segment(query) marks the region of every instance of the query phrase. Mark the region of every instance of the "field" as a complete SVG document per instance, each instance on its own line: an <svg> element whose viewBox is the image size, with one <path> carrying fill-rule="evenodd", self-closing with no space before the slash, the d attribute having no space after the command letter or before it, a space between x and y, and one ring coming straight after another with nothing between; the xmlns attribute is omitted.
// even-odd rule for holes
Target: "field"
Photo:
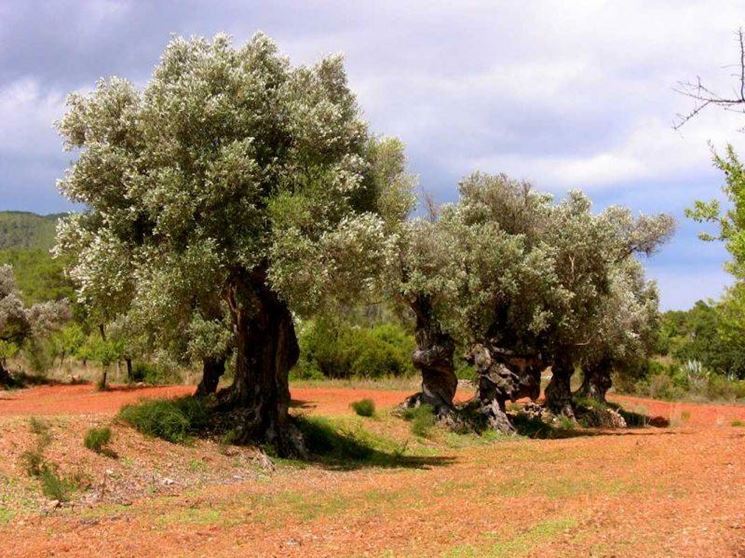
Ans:
<svg viewBox="0 0 745 558"><path fill-rule="evenodd" d="M731 556L745 556L745 427L745 407L670 403L617 397L627 409L667 419L671 426L609 431L571 430L558 439L495 437L486 439L434 430L425 437L413 436L408 423L388 411L406 395L404 391L312 385L293 388L294 413L327 417L342 431L376 448L371 459L341 462L269 461L259 452L214 441L197 441L183 446L148 438L112 418L121 406L144 397L171 397L192 391L189 386L94 391L91 385L43 387L0 393L0 555L5 556ZM22 455L35 447L41 424L51 439L45 454L63 478L77 478L78 487L66 504L51 502L40 493L39 482L25 474ZM83 447L83 437L90 426L112 426L111 455L99 455ZM349 408L351 401L372 398L378 408L375 418L359 418Z"/></svg>

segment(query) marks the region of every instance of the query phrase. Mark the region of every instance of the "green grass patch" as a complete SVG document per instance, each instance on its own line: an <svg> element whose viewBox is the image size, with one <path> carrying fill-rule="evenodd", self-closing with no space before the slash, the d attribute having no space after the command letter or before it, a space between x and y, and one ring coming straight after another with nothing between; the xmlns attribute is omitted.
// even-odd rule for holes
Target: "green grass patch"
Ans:
<svg viewBox="0 0 745 558"><path fill-rule="evenodd" d="M531 554L540 546L548 542L560 533L578 526L578 521L572 518L557 518L542 521L534 525L526 531L522 532L511 538L505 538L491 545L463 545L455 547L443 555L448 558L461 558L483 556L488 556L494 558L508 557L512 558Z"/></svg>
<svg viewBox="0 0 745 558"><path fill-rule="evenodd" d="M6 524L10 523L14 516L14 512L4 507L0 507L0 525Z"/></svg>
<svg viewBox="0 0 745 558"><path fill-rule="evenodd" d="M208 408L203 400L189 396L176 399L162 399L146 400L136 404L125 406L118 415L120 419L133 426L139 431L146 435L161 438L173 443L186 443L192 440L193 436L206 427L208 420Z"/></svg>
<svg viewBox="0 0 745 558"><path fill-rule="evenodd" d="M110 453L107 447L111 439L112 434L111 429L107 427L101 428L92 428L87 431L84 440L84 446L88 449L100 454L105 453Z"/></svg>
<svg viewBox="0 0 745 558"><path fill-rule="evenodd" d="M731 426L734 427L745 427L745 422L741 420L737 419L736 419L731 422Z"/></svg>
<svg viewBox="0 0 745 558"><path fill-rule="evenodd" d="M435 426L436 421L433 406L425 404L415 407L406 409L403 414L403 418L411 422L410 428L413 435L427 438L429 436L433 427Z"/></svg>
<svg viewBox="0 0 745 558"><path fill-rule="evenodd" d="M371 399L364 399L351 403L351 407L357 415L364 417L372 417L375 415L376 409L374 401Z"/></svg>

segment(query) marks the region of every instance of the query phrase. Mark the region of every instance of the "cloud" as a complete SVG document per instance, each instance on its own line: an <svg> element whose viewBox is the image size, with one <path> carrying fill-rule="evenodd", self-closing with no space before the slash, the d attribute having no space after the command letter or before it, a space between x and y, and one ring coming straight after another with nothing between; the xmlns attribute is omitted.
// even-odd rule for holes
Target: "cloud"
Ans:
<svg viewBox="0 0 745 558"><path fill-rule="evenodd" d="M0 3L0 195L5 206L46 212L70 207L55 193L54 178L61 176L69 159L50 125L63 111L66 93L91 87L101 75L118 75L145 83L171 34L210 36L226 30L242 43L260 29L274 38L295 63L310 63L327 54L344 52L350 81L375 132L399 136L406 144L412 171L420 175L422 184L442 200L454 200L458 178L476 169L533 179L538 187L559 193L574 186L588 190L601 207L610 203L627 203L637 209L680 212L697 196L715 191L721 179L711 166L708 140L718 147L731 140L743 151L742 119L711 110L676 133L670 127L675 114L691 109L688 100L672 91L677 81L701 75L709 84L727 91L736 54L733 33L745 14L741 0L712 3L695 0L628 0L623 2L543 0L528 2L466 0L456 3L439 0L348 2L342 0L298 2L287 0L247 2L235 0L214 3L186 0L180 3L88 0L61 0L54 2L33 1ZM691 265L691 255L676 241L660 260L671 266L675 257ZM720 287L719 260L705 270Z"/></svg>

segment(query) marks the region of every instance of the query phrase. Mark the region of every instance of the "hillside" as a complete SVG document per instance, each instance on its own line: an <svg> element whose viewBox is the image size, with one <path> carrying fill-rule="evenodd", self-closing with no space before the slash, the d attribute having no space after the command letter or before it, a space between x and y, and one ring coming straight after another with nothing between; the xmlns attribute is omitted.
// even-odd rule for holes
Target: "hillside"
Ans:
<svg viewBox="0 0 745 558"><path fill-rule="evenodd" d="M30 212L8 211L0 211L0 249L15 248L49 250L54 244L56 225L62 214L38 215Z"/></svg>
<svg viewBox="0 0 745 558"><path fill-rule="evenodd" d="M64 214L55 214L43 216L28 212L0 211L0 265L9 264L13 266L15 277L26 303L30 304L47 300L54 300L67 297L72 299L73 293L71 284L64 276L62 262L52 259L50 252L55 240L55 232L57 221Z"/></svg>

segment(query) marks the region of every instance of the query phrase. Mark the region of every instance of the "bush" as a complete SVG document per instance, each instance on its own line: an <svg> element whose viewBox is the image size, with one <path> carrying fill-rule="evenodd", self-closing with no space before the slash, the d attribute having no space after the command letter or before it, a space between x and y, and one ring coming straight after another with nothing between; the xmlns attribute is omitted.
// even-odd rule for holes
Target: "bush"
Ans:
<svg viewBox="0 0 745 558"><path fill-rule="evenodd" d="M119 413L120 418L133 426L145 435L161 438L174 443L185 443L206 426L209 418L208 411L205 401L190 396L177 399L165 399L147 400L137 404L125 406Z"/></svg>
<svg viewBox="0 0 745 558"><path fill-rule="evenodd" d="M436 420L433 407L429 405L425 404L417 407L406 409L404 412L403 417L411 422L410 428L412 433L417 436L423 437L427 437L435 424Z"/></svg>
<svg viewBox="0 0 745 558"><path fill-rule="evenodd" d="M107 427L102 428L92 428L87 431L84 440L84 446L89 449L97 453L102 453L105 449L111 439L111 429Z"/></svg>
<svg viewBox="0 0 745 558"><path fill-rule="evenodd" d="M301 349L301 358L293 377L298 378L316 378L320 375L333 378L347 378L353 376L359 376L375 378L391 375L395 376L410 375L415 372L410 358L415 346L413 335L405 331L402 326L394 323L383 324L370 327L353 326L348 324L334 324L327 320L319 320L315 322L306 322L299 333L299 341Z"/></svg>
<svg viewBox="0 0 745 558"><path fill-rule="evenodd" d="M371 399L362 399L362 400L351 403L351 406L357 415L365 417L370 417L374 416L375 412L375 402Z"/></svg>
<svg viewBox="0 0 745 558"><path fill-rule="evenodd" d="M177 371L173 367L163 363L159 363L133 362L131 381L136 382L141 382L153 385L161 385L173 383L179 379Z"/></svg>
<svg viewBox="0 0 745 558"><path fill-rule="evenodd" d="M57 500L60 502L65 502L69 500L72 494L77 488L77 484L71 480L60 477L53 466L45 464L39 477L43 494L48 498L52 500Z"/></svg>

